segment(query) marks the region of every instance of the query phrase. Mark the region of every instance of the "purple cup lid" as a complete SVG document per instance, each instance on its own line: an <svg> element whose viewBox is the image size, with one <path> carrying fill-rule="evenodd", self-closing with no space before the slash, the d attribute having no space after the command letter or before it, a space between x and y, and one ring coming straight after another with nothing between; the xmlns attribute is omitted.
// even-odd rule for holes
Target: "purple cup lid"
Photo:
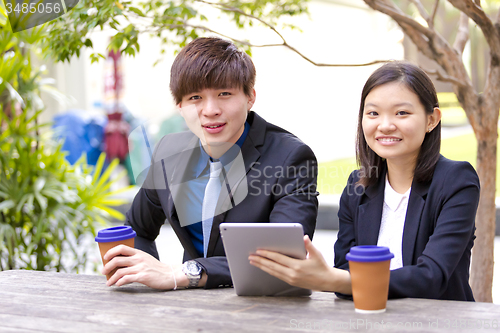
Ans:
<svg viewBox="0 0 500 333"><path fill-rule="evenodd" d="M136 232L129 226L118 226L116 227L112 227L104 229L98 231L98 235L95 237L95 241L99 243L108 242L112 242L124 240L136 237Z"/></svg>
<svg viewBox="0 0 500 333"><path fill-rule="evenodd" d="M393 258L394 254L390 252L389 247L370 245L365 246L355 246L351 248L349 253L346 255L346 259L350 261L363 262L376 262L389 260Z"/></svg>

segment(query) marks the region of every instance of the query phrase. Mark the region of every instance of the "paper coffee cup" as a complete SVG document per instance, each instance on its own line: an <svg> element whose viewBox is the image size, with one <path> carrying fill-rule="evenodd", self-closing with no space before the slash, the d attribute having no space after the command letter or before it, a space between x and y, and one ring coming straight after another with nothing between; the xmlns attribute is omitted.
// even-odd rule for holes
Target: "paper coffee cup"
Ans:
<svg viewBox="0 0 500 333"><path fill-rule="evenodd" d="M377 246L356 246L351 248L346 257L349 262L350 271L354 304L356 312L365 313L378 313L385 312L388 295L390 272L390 261L394 256L387 247Z"/></svg>
<svg viewBox="0 0 500 333"><path fill-rule="evenodd" d="M134 241L136 234L134 230L129 226L118 226L100 230L94 240L98 243L101 256L104 266L110 261L108 260L104 260L104 256L107 252L107 251L116 246L122 244L134 248ZM108 280L115 273L117 269L115 269L105 276Z"/></svg>

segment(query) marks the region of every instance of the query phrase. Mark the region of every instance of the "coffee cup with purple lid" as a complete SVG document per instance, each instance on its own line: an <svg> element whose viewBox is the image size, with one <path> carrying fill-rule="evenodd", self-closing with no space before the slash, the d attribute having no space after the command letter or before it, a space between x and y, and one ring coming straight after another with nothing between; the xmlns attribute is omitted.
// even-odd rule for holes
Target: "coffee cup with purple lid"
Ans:
<svg viewBox="0 0 500 333"><path fill-rule="evenodd" d="M354 304L356 312L365 313L378 313L385 312L388 295L390 274L390 261L394 256L387 247L370 245L352 247L346 257L349 262L350 271Z"/></svg>
<svg viewBox="0 0 500 333"><path fill-rule="evenodd" d="M110 261L104 259L104 255L112 248L118 245L122 244L134 248L134 241L136 236L136 232L129 226L117 226L99 230L95 240L98 243L101 256L104 266ZM107 280L115 273L116 269L106 275Z"/></svg>

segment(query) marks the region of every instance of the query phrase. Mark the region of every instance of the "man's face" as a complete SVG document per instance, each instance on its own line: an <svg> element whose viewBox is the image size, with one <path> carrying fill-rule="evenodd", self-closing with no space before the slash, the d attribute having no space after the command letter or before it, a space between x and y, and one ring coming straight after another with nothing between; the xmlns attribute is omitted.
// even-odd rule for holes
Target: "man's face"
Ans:
<svg viewBox="0 0 500 333"><path fill-rule="evenodd" d="M226 143L235 144L243 132L248 110L250 110L255 101L255 90L252 90L251 96L247 96L241 88L227 88L225 89L206 89L186 95L178 105L181 114L192 132L199 137L203 144L214 147L223 145Z"/></svg>

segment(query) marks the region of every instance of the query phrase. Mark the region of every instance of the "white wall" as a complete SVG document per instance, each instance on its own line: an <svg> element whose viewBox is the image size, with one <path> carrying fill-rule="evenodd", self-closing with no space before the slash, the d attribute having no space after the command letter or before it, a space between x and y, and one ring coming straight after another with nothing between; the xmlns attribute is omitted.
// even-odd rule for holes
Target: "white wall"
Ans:
<svg viewBox="0 0 500 333"><path fill-rule="evenodd" d="M292 132L312 147L321 162L354 155L354 141L360 93L365 80L376 67L343 67L337 68L317 67L307 62L295 53L283 47L253 48L253 58L257 71L257 101L253 109L267 120ZM374 60L403 59L402 34L387 17L370 9L360 0L346 1L311 1L309 5L310 17L294 18L293 22L301 28L303 32L287 30L282 32L289 44L297 48L308 57L317 62L349 64L370 62ZM155 67L151 66L160 56L160 44L141 35L141 53L134 58L126 57L123 62L124 68L125 90L124 103L137 117L152 118L163 115L168 116L175 112L173 102L168 87L170 66L173 59L172 51ZM94 102L103 100L104 62L90 65L87 52L83 52L83 59L68 65L57 65L55 71L59 89L72 95L78 99L78 107L91 110ZM247 31L237 31L232 24L221 19L210 18L210 24L226 34L250 40L256 44L280 42L279 38L268 29L258 28ZM104 52L109 33L94 33L94 46L99 51Z"/></svg>

